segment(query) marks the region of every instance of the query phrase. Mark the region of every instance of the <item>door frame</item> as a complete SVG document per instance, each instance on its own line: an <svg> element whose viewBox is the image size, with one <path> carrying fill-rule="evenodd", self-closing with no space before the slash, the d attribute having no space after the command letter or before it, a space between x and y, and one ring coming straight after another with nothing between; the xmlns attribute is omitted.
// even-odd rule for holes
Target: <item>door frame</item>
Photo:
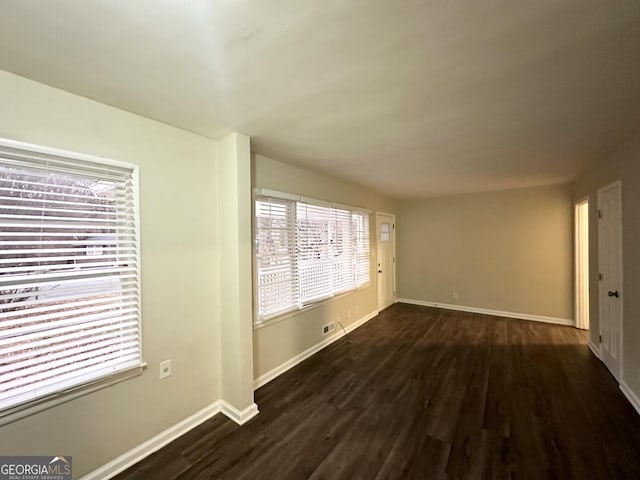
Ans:
<svg viewBox="0 0 640 480"><path fill-rule="evenodd" d="M597 210L598 218L602 205L602 196L604 192L616 188L620 210L619 231L620 231L619 246L619 266L620 276L618 289L621 293L620 306L620 337L618 346L619 356L619 371L615 373L611 371L603 360L604 357L601 343L599 342L600 358L610 371L620 384L623 380L622 376L623 368L624 308L624 292L623 283L624 279L623 262L622 263L623 254L622 205L622 182L617 180L597 190ZM602 299L605 288L603 283L599 281L598 290L598 326L600 338L602 338L603 332L603 304ZM600 255L601 251L601 223L598 221L598 271L602 271L601 266L602 256Z"/></svg>
<svg viewBox="0 0 640 480"><path fill-rule="evenodd" d="M589 287L590 281L589 274L590 270L589 259L589 226L590 204L590 196L588 195L575 201L574 206L574 275L575 327L582 329L589 330L590 314L590 308ZM582 216L581 209L586 203L586 215ZM581 222L586 220L586 225Z"/></svg>
<svg viewBox="0 0 640 480"><path fill-rule="evenodd" d="M385 216L391 217L392 221L391 235L393 260L392 261L392 277L391 277L393 293L393 300L391 304L395 303L397 300L396 283L396 235L395 222L396 224L395 214L379 211L377 211L375 217L375 227L374 227L376 238L376 283L378 311L387 306L382 307L382 301L378 284L378 272L381 246L380 233L378 229L378 217Z"/></svg>

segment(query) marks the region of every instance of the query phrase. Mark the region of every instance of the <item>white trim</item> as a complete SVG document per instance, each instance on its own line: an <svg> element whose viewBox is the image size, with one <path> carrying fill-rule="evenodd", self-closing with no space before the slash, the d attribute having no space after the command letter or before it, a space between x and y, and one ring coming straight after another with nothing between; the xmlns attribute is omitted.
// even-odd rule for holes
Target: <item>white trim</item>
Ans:
<svg viewBox="0 0 640 480"><path fill-rule="evenodd" d="M268 327L279 322L295 316L303 314L333 300L336 300L355 293L368 287L370 283L365 286L356 287L356 289L340 293L330 297L307 304L301 307L294 307L290 310L277 314L259 322L254 322L253 328L256 330L266 327Z"/></svg>
<svg viewBox="0 0 640 480"><path fill-rule="evenodd" d="M597 358L600 360L601 359L600 355L600 350L599 346L598 346L589 339L588 346L589 348L596 357Z"/></svg>
<svg viewBox="0 0 640 480"><path fill-rule="evenodd" d="M313 204L323 206L344 209L356 212L367 213L372 213L372 211L363 207L359 207L351 205L343 204L331 201L319 199L291 193L278 191L264 188L254 188L253 191L254 202L256 196L270 197L279 199Z"/></svg>
<svg viewBox="0 0 640 480"><path fill-rule="evenodd" d="M210 418L221 412L221 401L217 401L167 429L143 443L126 452L113 460L84 476L81 480L106 480L112 478L145 458L204 422Z"/></svg>
<svg viewBox="0 0 640 480"><path fill-rule="evenodd" d="M395 218L395 215L396 214L383 211L376 211L376 214L386 215L387 216L391 216Z"/></svg>
<svg viewBox="0 0 640 480"><path fill-rule="evenodd" d="M0 412L0 427L23 419L27 417L94 392L137 377L142 375L147 366L146 362L118 372L108 374L93 381L70 387L33 401L21 404Z"/></svg>
<svg viewBox="0 0 640 480"><path fill-rule="evenodd" d="M68 158L93 163L100 163L121 168L135 168L136 164L104 157L65 150L18 141L4 138L0 138L0 152L5 151L7 148L23 150L32 153L40 154L51 157L57 157Z"/></svg>
<svg viewBox="0 0 640 480"><path fill-rule="evenodd" d="M300 201L302 197L299 195L277 191L269 189L261 188L254 188L254 197L259 196L271 197L276 198L287 200L296 201Z"/></svg>
<svg viewBox="0 0 640 480"><path fill-rule="evenodd" d="M638 414L640 414L640 400L638 397L624 381L620 381L620 389L631 404L634 407Z"/></svg>
<svg viewBox="0 0 640 480"><path fill-rule="evenodd" d="M589 231L590 199L588 195L574 202L574 301L575 323L577 328L589 330L589 304L590 300L589 295Z"/></svg>
<svg viewBox="0 0 640 480"><path fill-rule="evenodd" d="M221 412L230 419L236 423L241 426L256 416L259 412L257 405L253 403L242 411L237 409L237 408L222 399L221 404Z"/></svg>
<svg viewBox="0 0 640 480"><path fill-rule="evenodd" d="M423 306L433 307L451 310L482 314L526 320L562 325L569 326L574 326L574 319L569 319L522 313L495 310L457 305L410 299L402 298L398 298L397 302Z"/></svg>
<svg viewBox="0 0 640 480"><path fill-rule="evenodd" d="M288 360L271 370L262 375L254 380L254 389L258 389L311 356L344 336L344 332L340 329L336 328L336 333ZM379 314L379 310L375 310L357 321L344 328L348 334Z"/></svg>

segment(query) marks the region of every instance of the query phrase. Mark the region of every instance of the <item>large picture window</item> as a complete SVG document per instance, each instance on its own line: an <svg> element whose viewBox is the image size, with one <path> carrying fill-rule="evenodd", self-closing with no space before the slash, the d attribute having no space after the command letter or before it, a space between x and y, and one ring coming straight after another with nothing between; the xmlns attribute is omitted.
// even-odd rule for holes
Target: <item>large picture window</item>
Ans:
<svg viewBox="0 0 640 480"><path fill-rule="evenodd" d="M339 294L365 286L370 282L370 272L369 213L358 209L291 197L262 194L257 196L255 206L256 224L257 300L257 323L281 314Z"/></svg>
<svg viewBox="0 0 640 480"><path fill-rule="evenodd" d="M137 171L136 166L0 140L0 411L4 411L141 366L139 248L137 210Z"/></svg>

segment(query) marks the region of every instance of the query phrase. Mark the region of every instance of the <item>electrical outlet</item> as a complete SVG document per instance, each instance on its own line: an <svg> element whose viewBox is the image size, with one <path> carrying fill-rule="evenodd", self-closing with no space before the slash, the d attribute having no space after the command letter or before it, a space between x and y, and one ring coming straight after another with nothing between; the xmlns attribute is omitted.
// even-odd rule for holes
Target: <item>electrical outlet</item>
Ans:
<svg viewBox="0 0 640 480"><path fill-rule="evenodd" d="M172 366L170 358L169 360L162 361L159 365L159 379L163 379L168 377L171 375L172 371Z"/></svg>
<svg viewBox="0 0 640 480"><path fill-rule="evenodd" d="M458 300L459 296L458 297L458 292L452 292L452 299L454 300Z"/></svg>
<svg viewBox="0 0 640 480"><path fill-rule="evenodd" d="M330 323L323 326L323 335L326 335L334 331L335 327L335 323L333 322Z"/></svg>
<svg viewBox="0 0 640 480"><path fill-rule="evenodd" d="M347 309L347 319L350 319L351 317L351 310L349 309Z"/></svg>
<svg viewBox="0 0 640 480"><path fill-rule="evenodd" d="M356 305L355 308L355 313L358 314L359 312L359 305Z"/></svg>

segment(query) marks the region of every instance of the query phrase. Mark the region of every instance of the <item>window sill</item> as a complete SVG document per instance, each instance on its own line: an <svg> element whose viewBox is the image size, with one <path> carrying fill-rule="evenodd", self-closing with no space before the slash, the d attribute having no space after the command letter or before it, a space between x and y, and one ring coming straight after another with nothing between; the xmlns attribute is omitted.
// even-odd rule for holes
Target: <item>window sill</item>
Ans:
<svg viewBox="0 0 640 480"><path fill-rule="evenodd" d="M57 392L38 399L17 405L0 412L0 427L23 419L30 416L96 391L136 377L140 376L147 367L146 362L139 366L133 367L123 371L80 385Z"/></svg>
<svg viewBox="0 0 640 480"><path fill-rule="evenodd" d="M304 306L297 309L291 310L258 323L254 322L254 331L273 325L282 321L305 313L328 303L332 301L346 297L362 291L368 288L372 284L369 282L356 289L348 291Z"/></svg>

